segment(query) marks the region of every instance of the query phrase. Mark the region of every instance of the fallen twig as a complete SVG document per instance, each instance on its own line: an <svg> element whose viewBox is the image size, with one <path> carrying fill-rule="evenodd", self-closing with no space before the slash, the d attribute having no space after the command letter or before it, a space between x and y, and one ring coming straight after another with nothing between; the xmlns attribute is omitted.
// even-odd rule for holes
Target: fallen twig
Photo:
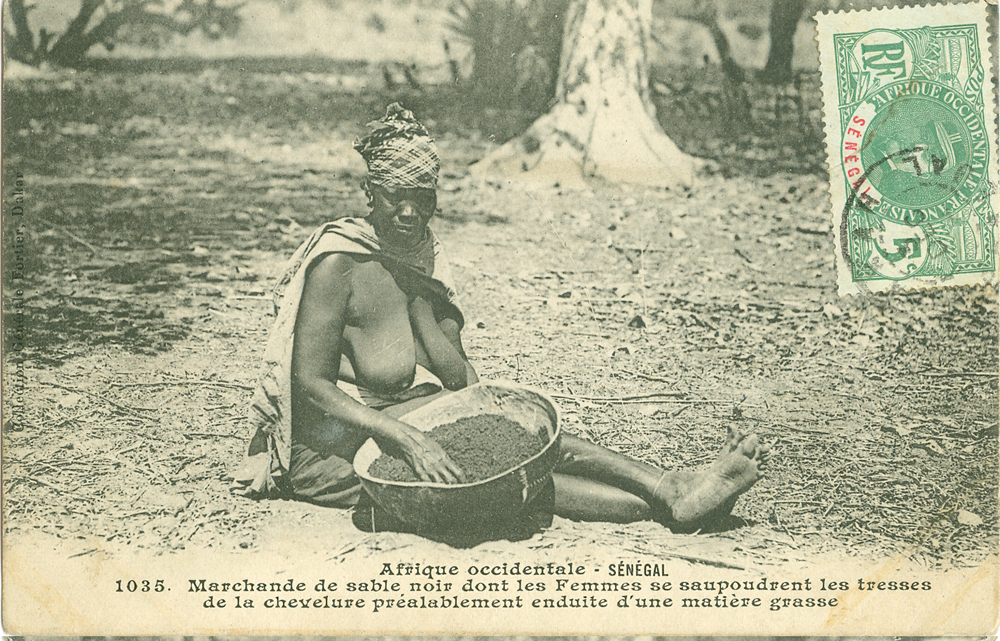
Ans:
<svg viewBox="0 0 1000 641"><path fill-rule="evenodd" d="M770 541L781 544L786 545L795 549L799 549L799 545L791 541L786 541L764 535L765 536L760 537L765 540Z"/></svg>
<svg viewBox="0 0 1000 641"><path fill-rule="evenodd" d="M606 398L592 397L594 398L582 397L559 397L564 400L626 405L624 404L680 404L688 406L696 402L682 399L656 398L634 399L630 400L626 399ZM710 403L714 402L718 403L729 402L727 401L700 401L704 403Z"/></svg>
<svg viewBox="0 0 1000 641"><path fill-rule="evenodd" d="M203 519L197 523L188 535L185 540L191 541L191 539L205 524L214 519Z"/></svg>
<svg viewBox="0 0 1000 641"><path fill-rule="evenodd" d="M45 381L39 381L40 384L46 385L79 394L83 394L95 399L106 402L111 405L131 414L136 417L148 421L151 417L139 413L140 411L151 412L157 411L151 408L139 408L125 405L104 396L84 390L74 388L57 383Z"/></svg>
<svg viewBox="0 0 1000 641"><path fill-rule="evenodd" d="M612 244L611 248L619 252L630 251L640 253L665 252L667 249L655 247L643 247Z"/></svg>
<svg viewBox="0 0 1000 641"><path fill-rule="evenodd" d="M1000 377L1000 372L945 372L926 370L918 373L929 376L938 377L977 377L981 376L988 377Z"/></svg>
<svg viewBox="0 0 1000 641"><path fill-rule="evenodd" d="M349 543L333 554L324 560L329 561L336 559L345 555L357 549L358 545L357 543Z"/></svg>
<svg viewBox="0 0 1000 641"><path fill-rule="evenodd" d="M65 228L49 220L43 216L36 216L36 219L53 229L65 235L72 240L86 247L91 253L91 255L97 255L100 251L91 244L69 231Z"/></svg>
<svg viewBox="0 0 1000 641"><path fill-rule="evenodd" d="M242 439L245 435L235 434L220 433L208 432L188 432L181 435L188 437L222 437Z"/></svg>
<svg viewBox="0 0 1000 641"><path fill-rule="evenodd" d="M205 457L204 453L196 456L188 458L180 463L174 470L171 475L176 475L180 473L186 466L192 463Z"/></svg>
<svg viewBox="0 0 1000 641"><path fill-rule="evenodd" d="M799 432L808 433L828 435L832 435L834 433L832 431L824 430L817 430L805 428L796 427L791 425L785 424L774 424L773 423L774 427L779 427Z"/></svg>
<svg viewBox="0 0 1000 641"><path fill-rule="evenodd" d="M660 382L672 384L677 382L676 380L672 380L660 377L653 376L637 372L631 372L636 376L645 380L656 382Z"/></svg>
<svg viewBox="0 0 1000 641"><path fill-rule="evenodd" d="M674 418L692 406L692 404L685 404L680 407L672 412L668 417L670 418Z"/></svg>
<svg viewBox="0 0 1000 641"><path fill-rule="evenodd" d="M653 392L647 394L623 396L617 397L606 397L578 395L558 394L552 393L548 395L556 398L571 399L598 402L621 402L632 401L662 397L668 397L681 398L686 394L682 392Z"/></svg>
<svg viewBox="0 0 1000 641"><path fill-rule="evenodd" d="M161 381L144 382L110 383L112 387L124 388L133 387L146 387L163 386L186 385L209 386L246 390L253 390L252 386L236 383L221 381L212 381L199 379L193 380Z"/></svg>
<svg viewBox="0 0 1000 641"><path fill-rule="evenodd" d="M65 487L61 487L53 483L47 481L37 476L28 476L27 480L34 482L47 487L55 491L61 495L73 497L79 501L86 502L96 497L85 497Z"/></svg>
<svg viewBox="0 0 1000 641"><path fill-rule="evenodd" d="M140 441L133 444L117 452L115 455L119 457L125 453L132 451L140 447L140 446L144 444Z"/></svg>
<svg viewBox="0 0 1000 641"><path fill-rule="evenodd" d="M767 273L767 270L756 264L745 254L736 247L734 250L736 254L746 262L746 267L756 272L761 273Z"/></svg>
<svg viewBox="0 0 1000 641"><path fill-rule="evenodd" d="M565 274L582 274L603 273L603 270L591 269L567 270L560 270L550 269L545 273L550 273L558 275Z"/></svg>
<svg viewBox="0 0 1000 641"><path fill-rule="evenodd" d="M688 561L688 562L697 563L723 568L741 570L746 571L746 567L723 561L683 554L668 552L657 552L656 555L676 558Z"/></svg>

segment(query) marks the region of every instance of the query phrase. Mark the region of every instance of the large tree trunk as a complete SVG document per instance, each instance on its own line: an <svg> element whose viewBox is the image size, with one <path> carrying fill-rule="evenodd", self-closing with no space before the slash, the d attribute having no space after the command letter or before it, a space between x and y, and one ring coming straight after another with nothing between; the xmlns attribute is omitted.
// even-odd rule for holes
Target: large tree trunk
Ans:
<svg viewBox="0 0 1000 641"><path fill-rule="evenodd" d="M649 95L647 44L652 15L652 0L573 0L568 10L554 106L522 135L506 143L473 167L473 172L565 186L583 186L586 177L597 177L613 182L637 183L672 188L689 187L692 182L698 160L681 152L659 127Z"/></svg>
<svg viewBox="0 0 1000 641"><path fill-rule="evenodd" d="M792 58L794 50L794 36L805 7L805 0L773 0L770 17L770 47L767 61L761 75L761 79L771 84L782 84L792 81Z"/></svg>

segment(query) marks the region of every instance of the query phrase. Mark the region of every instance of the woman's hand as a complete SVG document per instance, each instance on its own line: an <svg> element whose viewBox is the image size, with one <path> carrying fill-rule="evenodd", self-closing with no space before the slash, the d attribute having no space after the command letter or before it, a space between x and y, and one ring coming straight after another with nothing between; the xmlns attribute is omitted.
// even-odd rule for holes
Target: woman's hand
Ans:
<svg viewBox="0 0 1000 641"><path fill-rule="evenodd" d="M451 484L466 482L466 476L459 466L453 462L441 446L435 441L418 430L411 428L399 444L405 459L421 480Z"/></svg>

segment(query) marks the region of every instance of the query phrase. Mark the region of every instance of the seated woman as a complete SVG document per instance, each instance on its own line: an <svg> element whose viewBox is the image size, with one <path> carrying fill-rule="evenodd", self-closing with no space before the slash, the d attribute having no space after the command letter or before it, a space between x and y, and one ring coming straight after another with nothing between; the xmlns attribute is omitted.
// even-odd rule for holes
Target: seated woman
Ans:
<svg viewBox="0 0 1000 641"><path fill-rule="evenodd" d="M323 226L297 250L278 290L278 315L266 350L264 374L254 397L250 418L255 428L244 467L236 475L235 490L251 496L290 496L328 506L348 507L356 503L362 489L350 463L365 439L374 438L383 449L404 458L422 480L451 483L464 481L463 472L435 441L397 418L449 391L460 389L478 380L459 339L463 321L440 246L427 224L437 209L436 184L440 163L435 145L413 115L394 104L368 135L354 145L369 166L365 186L371 212L365 220L343 219ZM571 519L628 522L652 518L678 530L695 530L730 512L737 497L760 478L769 451L754 437L731 432L716 463L699 472L667 472L565 433L562 439L563 459L554 472L554 513Z"/></svg>

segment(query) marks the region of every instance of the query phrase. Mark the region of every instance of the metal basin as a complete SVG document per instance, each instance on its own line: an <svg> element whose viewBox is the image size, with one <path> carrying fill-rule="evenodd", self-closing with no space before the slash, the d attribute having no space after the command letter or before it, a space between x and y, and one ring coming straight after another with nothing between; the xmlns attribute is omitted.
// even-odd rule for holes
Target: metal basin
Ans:
<svg viewBox="0 0 1000 641"><path fill-rule="evenodd" d="M372 499L394 517L414 527L417 532L434 534L461 533L469 534L500 530L520 516L526 504L534 498L550 478L559 457L560 422L558 409L554 402L542 392L514 384L484 381L436 400L403 416L400 420L424 432L459 419L484 414L502 415L517 423L545 444L542 450L523 462L490 478L472 483L452 484L417 481L411 482L391 481L374 477L368 473L369 467L382 453L377 443L371 438L360 448L354 459L355 471Z"/></svg>

